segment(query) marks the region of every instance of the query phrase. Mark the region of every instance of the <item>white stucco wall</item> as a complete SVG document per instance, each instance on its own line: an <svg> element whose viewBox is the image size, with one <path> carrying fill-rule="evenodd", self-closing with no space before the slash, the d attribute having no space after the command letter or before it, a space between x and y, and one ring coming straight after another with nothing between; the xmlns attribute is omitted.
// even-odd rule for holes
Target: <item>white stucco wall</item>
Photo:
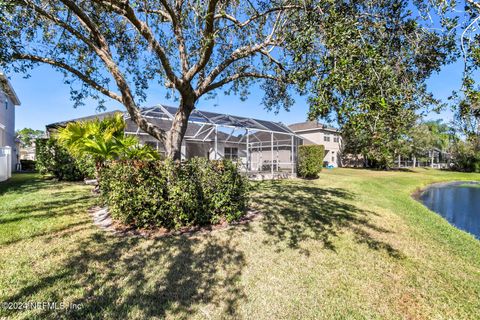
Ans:
<svg viewBox="0 0 480 320"><path fill-rule="evenodd" d="M13 102L8 95L6 95L0 88L0 123L6 128L2 130L4 134L0 134L0 147L9 146L12 148L12 170L15 169L17 157L16 156L17 151L15 141L15 106Z"/></svg>

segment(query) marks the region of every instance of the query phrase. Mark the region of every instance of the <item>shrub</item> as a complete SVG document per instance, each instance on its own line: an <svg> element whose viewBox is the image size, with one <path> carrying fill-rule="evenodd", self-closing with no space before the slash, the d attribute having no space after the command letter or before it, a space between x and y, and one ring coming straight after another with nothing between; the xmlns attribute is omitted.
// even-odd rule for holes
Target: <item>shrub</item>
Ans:
<svg viewBox="0 0 480 320"><path fill-rule="evenodd" d="M42 174L53 174L58 180L77 181L86 178L90 178L94 177L94 164L92 160L86 157L80 158L75 158L70 155L67 150L59 145L55 139L51 138L47 139L36 139L36 169Z"/></svg>
<svg viewBox="0 0 480 320"><path fill-rule="evenodd" d="M248 180L239 174L237 166L228 160L210 161L204 158L194 158L183 163L175 162L169 159L152 161L118 161L108 162L100 172L100 186L101 196L104 202L108 207L112 217L125 223L141 227L164 227L168 229L176 229L186 226L199 226L218 223L224 221L231 222L241 217L245 213L247 202Z"/></svg>
<svg viewBox="0 0 480 320"><path fill-rule="evenodd" d="M306 178L317 178L322 169L323 160L325 155L324 149L324 145L301 145L298 149L298 167L297 172L299 177Z"/></svg>
<svg viewBox="0 0 480 320"><path fill-rule="evenodd" d="M480 152L477 145L471 141L458 141L454 146L452 152L453 159L454 165L454 169L461 171L472 172L480 173Z"/></svg>

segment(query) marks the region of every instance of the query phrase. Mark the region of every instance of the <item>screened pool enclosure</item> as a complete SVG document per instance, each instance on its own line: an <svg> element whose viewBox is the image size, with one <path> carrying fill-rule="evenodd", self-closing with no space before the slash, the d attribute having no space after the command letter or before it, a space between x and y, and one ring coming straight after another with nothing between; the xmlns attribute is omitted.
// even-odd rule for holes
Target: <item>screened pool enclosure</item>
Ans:
<svg viewBox="0 0 480 320"><path fill-rule="evenodd" d="M257 174L277 176L295 175L297 147L301 140L288 127L281 123L204 111L195 109L190 116L188 125L181 149L182 160L194 157L206 157L210 159L221 159L226 158L238 161L243 171L249 174ZM177 108L160 105L142 109L142 115L150 121L165 130L170 129ZM136 135L142 143L148 144L157 149L161 154L165 152L160 142L143 131L130 119L129 115L125 114L127 125L126 134Z"/></svg>

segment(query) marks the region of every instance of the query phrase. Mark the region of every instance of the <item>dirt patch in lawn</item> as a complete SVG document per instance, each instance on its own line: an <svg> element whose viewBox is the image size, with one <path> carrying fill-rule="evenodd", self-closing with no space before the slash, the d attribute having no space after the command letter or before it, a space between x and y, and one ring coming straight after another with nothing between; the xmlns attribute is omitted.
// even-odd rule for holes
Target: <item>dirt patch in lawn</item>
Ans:
<svg viewBox="0 0 480 320"><path fill-rule="evenodd" d="M199 227L184 227L177 230L169 230L165 228L137 228L133 226L124 224L120 222L113 220L109 213L107 208L95 206L89 209L89 212L93 219L93 223L101 229L114 235L121 236L125 236L149 238L158 238L177 235L192 235L206 233L216 230L228 229L238 225L243 225L255 220L260 220L263 216L258 210L249 209L245 215L238 220L230 223L225 221L217 224Z"/></svg>

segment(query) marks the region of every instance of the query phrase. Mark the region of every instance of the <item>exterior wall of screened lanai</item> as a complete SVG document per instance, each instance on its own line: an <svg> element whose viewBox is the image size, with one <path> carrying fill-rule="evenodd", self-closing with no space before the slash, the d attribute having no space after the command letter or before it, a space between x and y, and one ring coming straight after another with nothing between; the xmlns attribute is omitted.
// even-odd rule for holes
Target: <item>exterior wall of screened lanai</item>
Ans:
<svg viewBox="0 0 480 320"><path fill-rule="evenodd" d="M242 171L253 174L260 173L267 173L273 176L280 173L284 174L295 175L296 171L296 161L297 147L301 142L297 135L284 124L276 122L196 110L191 114L181 148L181 159L185 160L195 157L205 157L209 159L230 159L238 162ZM166 106L158 105L153 107L142 109L142 115L150 122L166 131L171 128L172 120L177 108ZM127 113L123 113L127 126L124 134L137 136L141 144L149 145L158 151L161 155L165 155L165 150L162 143L140 129ZM89 120L94 118L101 119L121 111L114 111L88 117L70 120L47 125L47 131L49 132L65 126L68 122Z"/></svg>

